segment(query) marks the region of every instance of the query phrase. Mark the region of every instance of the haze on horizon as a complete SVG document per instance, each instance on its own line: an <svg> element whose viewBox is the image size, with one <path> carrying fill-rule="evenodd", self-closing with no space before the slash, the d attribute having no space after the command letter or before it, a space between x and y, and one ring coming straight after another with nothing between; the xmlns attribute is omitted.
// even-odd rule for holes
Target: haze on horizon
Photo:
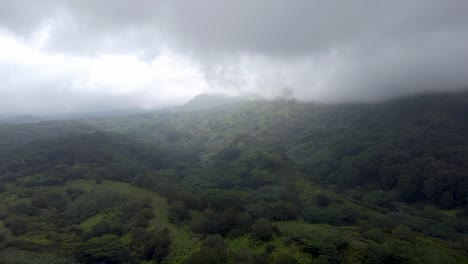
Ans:
<svg viewBox="0 0 468 264"><path fill-rule="evenodd" d="M150 109L183 103L200 93L220 93L230 95L255 95L273 99L288 88L297 99L330 102L355 101L372 101L429 91L454 91L468 87L468 15L468 2L463 0L355 1L281 0L242 0L236 1L202 0L198 1L110 0L95 1L91 0L0 0L0 113L59 113L112 111L122 109Z"/></svg>

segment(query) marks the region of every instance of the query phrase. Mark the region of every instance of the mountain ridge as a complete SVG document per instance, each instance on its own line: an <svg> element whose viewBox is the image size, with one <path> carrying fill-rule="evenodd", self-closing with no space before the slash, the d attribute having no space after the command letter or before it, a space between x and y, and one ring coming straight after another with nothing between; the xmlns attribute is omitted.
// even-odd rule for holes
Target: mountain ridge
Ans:
<svg viewBox="0 0 468 264"><path fill-rule="evenodd" d="M377 104L332 104L306 103L289 100L265 101L261 100L222 105L191 111L157 111L141 114L67 121L51 121L32 124L0 124L0 196L1 234L6 233L0 245L17 251L0 254L0 258L14 259L15 254L30 256L32 248L48 250L55 255L76 257L78 263L98 263L101 255L95 248L108 248L109 243L125 254L113 252L106 257L121 257L116 262L164 261L164 263L206 263L208 257L223 259L223 263L244 263L229 260L243 258L242 252L250 252L248 259L264 258L266 264L284 254L302 264L318 261L326 263L430 263L434 254L445 263L462 263L467 261L465 243L468 232L468 176L468 116L468 96L464 94L409 97ZM140 251L141 238L152 237L151 248ZM214 245L223 255L210 254L209 245ZM144 193L149 199L133 201Z"/></svg>

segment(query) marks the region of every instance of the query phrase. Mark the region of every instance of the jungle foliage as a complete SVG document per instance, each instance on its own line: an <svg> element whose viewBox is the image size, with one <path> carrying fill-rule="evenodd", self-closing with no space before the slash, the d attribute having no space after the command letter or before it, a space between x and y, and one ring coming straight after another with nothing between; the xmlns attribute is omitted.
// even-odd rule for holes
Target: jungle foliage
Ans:
<svg viewBox="0 0 468 264"><path fill-rule="evenodd" d="M236 101L209 107L181 108L136 115L32 124L0 124L0 263L413 263L437 261L444 263L468 263L468 93L454 95L440 94L398 99L381 103L328 105L290 101Z"/></svg>

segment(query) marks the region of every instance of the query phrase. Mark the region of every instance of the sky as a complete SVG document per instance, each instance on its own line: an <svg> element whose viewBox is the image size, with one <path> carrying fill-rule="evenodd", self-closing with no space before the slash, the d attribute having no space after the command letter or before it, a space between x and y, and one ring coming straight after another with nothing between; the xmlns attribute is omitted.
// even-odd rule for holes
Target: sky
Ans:
<svg viewBox="0 0 468 264"><path fill-rule="evenodd" d="M0 0L0 113L19 113L38 114L111 111L126 109L152 109L184 103L200 93L218 93L230 95L253 95L271 99L288 95L304 101L337 102L352 101L374 101L424 92L461 90L468 87L468 0L400 0L386 1L364 0L343 1L295 0L196 0Z"/></svg>

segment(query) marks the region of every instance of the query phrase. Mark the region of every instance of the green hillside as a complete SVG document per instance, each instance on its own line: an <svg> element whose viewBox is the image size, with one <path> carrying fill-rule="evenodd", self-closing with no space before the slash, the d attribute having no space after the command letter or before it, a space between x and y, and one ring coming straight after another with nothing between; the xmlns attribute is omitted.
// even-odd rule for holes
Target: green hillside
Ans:
<svg viewBox="0 0 468 264"><path fill-rule="evenodd" d="M136 115L18 125L0 125L0 263L468 263L468 115L468 93L426 95L370 104L342 104L334 105L289 101L230 101L200 108L166 110Z"/></svg>

